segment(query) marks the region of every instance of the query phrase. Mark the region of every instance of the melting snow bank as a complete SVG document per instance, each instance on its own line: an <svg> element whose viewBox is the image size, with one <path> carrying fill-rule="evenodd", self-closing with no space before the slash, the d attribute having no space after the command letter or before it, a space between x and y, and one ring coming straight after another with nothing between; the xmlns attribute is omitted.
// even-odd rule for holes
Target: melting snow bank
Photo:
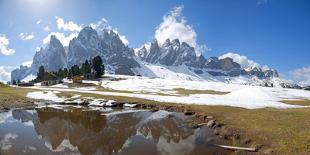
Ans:
<svg viewBox="0 0 310 155"><path fill-rule="evenodd" d="M38 99L44 100L48 100L56 102L64 102L64 98L61 98L54 94L59 93L58 91L37 91L35 92L31 92L27 94L28 99L29 98Z"/></svg>
<svg viewBox="0 0 310 155"><path fill-rule="evenodd" d="M280 102L281 100L292 99L310 99L310 91L279 88L271 88L255 86L228 84L216 82L198 81L186 81L162 79L155 79L135 77L131 77L126 80L114 81L101 81L103 86L113 89L120 90L126 90L136 92L134 93L129 93L101 91L85 89L81 89L73 88L71 89L35 86L31 88L42 90L66 91L81 93L88 93L101 95L131 97L144 99L162 102L166 102L187 104L210 105L214 105L231 106L252 109L271 107L272 108L293 108L310 107L308 106L291 105ZM216 91L231 92L225 95L209 94L192 94L187 96L178 94L177 96L173 91L176 88L180 88L192 90L214 90ZM28 97L32 97L37 98L41 96L39 99L44 99L51 98L54 102L56 98L48 95L52 95L48 93L46 98L44 94L34 95L29 94ZM89 105L102 106L107 102L93 100L93 102ZM124 106L133 107L136 105L124 104ZM154 92L159 92L167 95L154 94ZM140 91L145 93L141 94Z"/></svg>

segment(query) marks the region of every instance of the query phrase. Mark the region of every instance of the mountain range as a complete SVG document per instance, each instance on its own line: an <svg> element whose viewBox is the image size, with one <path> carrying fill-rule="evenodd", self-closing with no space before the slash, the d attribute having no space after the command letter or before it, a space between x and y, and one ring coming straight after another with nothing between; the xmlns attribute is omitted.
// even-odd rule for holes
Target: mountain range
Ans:
<svg viewBox="0 0 310 155"><path fill-rule="evenodd" d="M245 84L271 86L295 87L287 81L280 78L277 71L273 69L264 69L260 67L256 67L242 68L240 64L236 62L231 58L227 57L225 58L215 57L205 58L202 54L197 54L195 48L184 42L180 42L177 38L173 40L167 39L162 45L155 39L150 43L143 46L137 49L130 48L122 42L119 35L112 30L103 30L99 33L91 27L84 27L79 33L77 37L71 40L68 47L64 47L58 39L52 35L49 43L45 48L41 48L34 56L31 67L21 66L17 69L13 70L11 74L11 80L23 80L28 79L36 74L40 66L44 66L47 71L57 71L62 68L68 68L74 65L80 65L87 60L99 55L103 60L107 72L112 74L137 75L152 77L180 79L185 80L203 80Z"/></svg>

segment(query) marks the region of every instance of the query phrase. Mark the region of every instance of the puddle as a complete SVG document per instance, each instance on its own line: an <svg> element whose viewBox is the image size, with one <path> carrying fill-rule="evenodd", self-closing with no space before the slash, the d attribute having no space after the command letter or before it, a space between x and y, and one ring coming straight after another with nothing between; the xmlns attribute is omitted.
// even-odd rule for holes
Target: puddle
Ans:
<svg viewBox="0 0 310 155"><path fill-rule="evenodd" d="M152 112L144 110L122 109L100 108L92 108L65 106L50 106L48 107L42 107L30 110L15 109L8 112L0 113L0 154L82 154L86 155L91 154L117 154L136 155L141 154L154 155L161 154L165 155L212 154L227 154L231 152L213 146L207 143L207 139L213 138L215 143L220 143L209 128L194 129L188 128L184 123L187 118L181 114L168 112L164 111Z"/></svg>

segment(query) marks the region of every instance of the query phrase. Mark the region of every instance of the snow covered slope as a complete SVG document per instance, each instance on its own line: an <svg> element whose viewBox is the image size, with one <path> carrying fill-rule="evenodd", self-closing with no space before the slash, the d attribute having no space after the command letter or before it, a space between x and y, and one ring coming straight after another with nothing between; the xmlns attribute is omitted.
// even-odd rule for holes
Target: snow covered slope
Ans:
<svg viewBox="0 0 310 155"><path fill-rule="evenodd" d="M280 102L283 100L297 100L310 99L310 91L282 88L275 88L255 86L233 84L229 84L221 82L203 81L177 80L133 76L113 75L107 75L107 77L101 80L101 86L115 91L104 91L96 90L96 88L92 89L69 88L57 86L48 87L34 86L33 89L56 91L67 91L81 93L96 94L114 96L121 96L138 98L162 102L166 102L187 104L210 105L217 105L238 107L250 109L263 108L267 107L276 108L293 108L308 107L306 106L291 105ZM28 97L35 98L37 94L30 93ZM54 94L47 94L49 95L54 99ZM110 80L112 79L120 79L118 80Z"/></svg>

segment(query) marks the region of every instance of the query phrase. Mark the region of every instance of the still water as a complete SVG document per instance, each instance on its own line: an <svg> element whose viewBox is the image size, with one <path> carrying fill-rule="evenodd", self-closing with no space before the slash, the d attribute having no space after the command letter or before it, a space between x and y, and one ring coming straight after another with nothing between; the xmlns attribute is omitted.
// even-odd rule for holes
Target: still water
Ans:
<svg viewBox="0 0 310 155"><path fill-rule="evenodd" d="M173 113L165 111L152 112L144 110L122 109L98 108L72 107L70 106L47 106L28 110L22 109L15 109L8 112L0 113L0 154L14 154L18 155L23 154L82 154L86 155L93 154L103 155L101 154L140 155L155 155L159 154L168 155L186 155L191 154L195 155L204 154L227 154L231 152L215 147L211 143L220 143L208 128L194 129L187 127L185 121L190 118L178 113Z"/></svg>

